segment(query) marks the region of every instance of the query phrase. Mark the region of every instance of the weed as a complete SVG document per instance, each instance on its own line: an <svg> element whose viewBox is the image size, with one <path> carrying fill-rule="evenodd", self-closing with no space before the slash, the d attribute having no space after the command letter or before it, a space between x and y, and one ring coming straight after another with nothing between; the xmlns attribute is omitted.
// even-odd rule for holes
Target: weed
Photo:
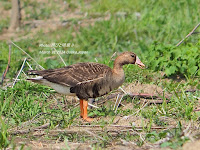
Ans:
<svg viewBox="0 0 200 150"><path fill-rule="evenodd" d="M109 109L104 106L102 106L102 107L92 111L89 113L89 116L95 116L93 117L101 116L105 116L109 115L110 116L114 116L115 113L114 112L111 107Z"/></svg>
<svg viewBox="0 0 200 150"><path fill-rule="evenodd" d="M156 71L160 70L165 72L167 76L178 74L190 76L200 75L199 65L200 63L200 55L199 50L200 52L200 48L198 45L194 45L190 44L176 48L172 46L166 46L154 44L149 50L148 53L149 56L147 57L149 64L149 68L150 68Z"/></svg>

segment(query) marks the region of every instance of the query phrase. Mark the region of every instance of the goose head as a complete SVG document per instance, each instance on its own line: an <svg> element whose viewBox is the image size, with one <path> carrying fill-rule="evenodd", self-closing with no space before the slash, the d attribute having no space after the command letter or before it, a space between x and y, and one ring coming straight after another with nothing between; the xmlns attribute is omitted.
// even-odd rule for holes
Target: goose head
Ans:
<svg viewBox="0 0 200 150"><path fill-rule="evenodd" d="M131 52L125 52L121 53L115 60L114 63L114 67L121 68L122 68L123 65L130 64L134 64L138 66L143 69L144 69L145 65L141 62L139 58L135 53Z"/></svg>

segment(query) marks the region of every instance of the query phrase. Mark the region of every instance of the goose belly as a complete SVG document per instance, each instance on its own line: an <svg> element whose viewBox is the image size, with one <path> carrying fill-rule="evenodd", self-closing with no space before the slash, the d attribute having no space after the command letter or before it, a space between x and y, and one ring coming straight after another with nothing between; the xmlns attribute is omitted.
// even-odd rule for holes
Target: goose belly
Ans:
<svg viewBox="0 0 200 150"><path fill-rule="evenodd" d="M70 87L55 83L50 82L44 79L43 78L42 84L49 86L55 90L57 92L61 94L63 94L71 96L76 96L76 94L75 93L71 93L70 91Z"/></svg>

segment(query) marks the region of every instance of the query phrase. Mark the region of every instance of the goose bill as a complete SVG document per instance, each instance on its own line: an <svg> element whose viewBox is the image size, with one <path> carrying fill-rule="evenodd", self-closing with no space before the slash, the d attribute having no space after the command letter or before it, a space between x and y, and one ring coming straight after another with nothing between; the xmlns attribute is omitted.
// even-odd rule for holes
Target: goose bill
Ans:
<svg viewBox="0 0 200 150"><path fill-rule="evenodd" d="M145 66L140 60L138 56L137 55L135 64L139 66L140 68L144 69L145 67Z"/></svg>

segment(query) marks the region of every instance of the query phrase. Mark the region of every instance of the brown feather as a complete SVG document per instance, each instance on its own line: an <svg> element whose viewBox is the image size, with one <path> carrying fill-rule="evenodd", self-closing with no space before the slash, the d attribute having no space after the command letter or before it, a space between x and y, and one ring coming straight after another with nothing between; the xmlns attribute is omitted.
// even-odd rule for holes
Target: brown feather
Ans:
<svg viewBox="0 0 200 150"><path fill-rule="evenodd" d="M111 70L112 69L105 65L96 63L80 63L72 65L57 69L44 70L38 71L30 71L33 73L37 75L41 76L45 79L51 82L63 85L71 86L72 87L78 84L78 83L86 81L95 79L104 76L106 72L111 71Z"/></svg>

